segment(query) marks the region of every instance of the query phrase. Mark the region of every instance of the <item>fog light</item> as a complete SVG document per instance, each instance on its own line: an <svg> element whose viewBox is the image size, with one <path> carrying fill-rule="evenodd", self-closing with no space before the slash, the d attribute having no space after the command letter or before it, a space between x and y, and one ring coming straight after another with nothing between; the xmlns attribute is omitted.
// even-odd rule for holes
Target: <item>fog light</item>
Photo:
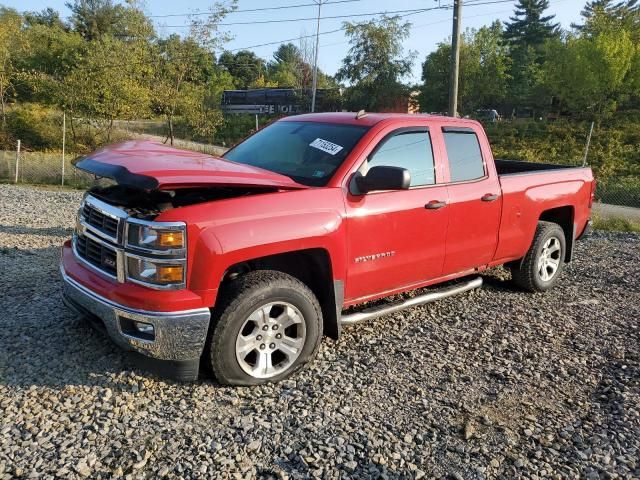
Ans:
<svg viewBox="0 0 640 480"><path fill-rule="evenodd" d="M153 325L147 323L134 321L134 325L135 327L138 332L148 335L154 335L154 329Z"/></svg>

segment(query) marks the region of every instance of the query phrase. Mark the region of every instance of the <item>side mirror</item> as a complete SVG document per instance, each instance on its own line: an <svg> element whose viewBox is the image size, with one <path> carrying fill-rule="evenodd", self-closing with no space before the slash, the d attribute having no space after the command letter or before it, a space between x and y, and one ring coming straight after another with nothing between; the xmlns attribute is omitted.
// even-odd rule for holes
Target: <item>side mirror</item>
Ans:
<svg viewBox="0 0 640 480"><path fill-rule="evenodd" d="M374 166L364 176L358 173L354 178L354 182L357 190L356 194L364 194L371 191L388 190L402 190L409 189L411 181L410 172L406 169L400 167L386 166Z"/></svg>

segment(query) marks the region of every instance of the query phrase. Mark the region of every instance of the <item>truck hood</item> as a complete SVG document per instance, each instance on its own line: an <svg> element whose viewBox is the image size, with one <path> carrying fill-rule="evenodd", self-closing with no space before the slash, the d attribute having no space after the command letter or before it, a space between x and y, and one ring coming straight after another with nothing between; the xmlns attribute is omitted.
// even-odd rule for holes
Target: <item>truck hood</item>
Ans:
<svg viewBox="0 0 640 480"><path fill-rule="evenodd" d="M75 164L76 168L98 176L112 179L121 185L148 191L155 190L168 190L192 187L222 186L229 187L237 186L274 188L281 189L301 189L308 188L283 175L256 167L237 163L218 157L196 152L179 149L155 142L143 140L125 142L106 147L81 158Z"/></svg>

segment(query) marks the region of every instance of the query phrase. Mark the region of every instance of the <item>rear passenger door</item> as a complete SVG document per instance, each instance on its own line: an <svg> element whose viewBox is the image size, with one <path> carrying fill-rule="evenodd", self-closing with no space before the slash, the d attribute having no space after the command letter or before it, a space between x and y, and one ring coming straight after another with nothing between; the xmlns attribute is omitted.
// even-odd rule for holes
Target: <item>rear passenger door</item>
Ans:
<svg viewBox="0 0 640 480"><path fill-rule="evenodd" d="M443 269L443 275L456 273L485 265L493 259L497 245L502 203L501 190L497 176L494 171L489 170L490 161L483 154L490 156L490 150L485 138L479 139L473 128L443 127L441 133L449 172L448 187L449 206L449 223L446 244L446 254ZM480 141L486 142L482 149Z"/></svg>
<svg viewBox="0 0 640 480"><path fill-rule="evenodd" d="M408 127L381 133L379 139L358 169L363 175L373 166L393 166L408 169L411 176L411 187L407 190L385 191L373 191L363 195L354 195L350 190L346 199L347 225L347 244L349 259L345 289L345 300L361 299L422 282L440 276L444 259L448 212L446 205L447 186L436 184L436 170L430 133L426 127Z"/></svg>

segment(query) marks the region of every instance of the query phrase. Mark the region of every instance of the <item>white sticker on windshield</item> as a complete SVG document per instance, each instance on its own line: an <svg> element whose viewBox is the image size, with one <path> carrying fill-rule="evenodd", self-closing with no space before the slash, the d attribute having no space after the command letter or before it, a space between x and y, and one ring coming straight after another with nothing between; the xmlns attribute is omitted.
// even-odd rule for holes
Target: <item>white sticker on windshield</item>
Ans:
<svg viewBox="0 0 640 480"><path fill-rule="evenodd" d="M343 149L343 147L326 140L320 138L316 138L313 142L309 144L310 146L318 149L331 155L335 155Z"/></svg>

